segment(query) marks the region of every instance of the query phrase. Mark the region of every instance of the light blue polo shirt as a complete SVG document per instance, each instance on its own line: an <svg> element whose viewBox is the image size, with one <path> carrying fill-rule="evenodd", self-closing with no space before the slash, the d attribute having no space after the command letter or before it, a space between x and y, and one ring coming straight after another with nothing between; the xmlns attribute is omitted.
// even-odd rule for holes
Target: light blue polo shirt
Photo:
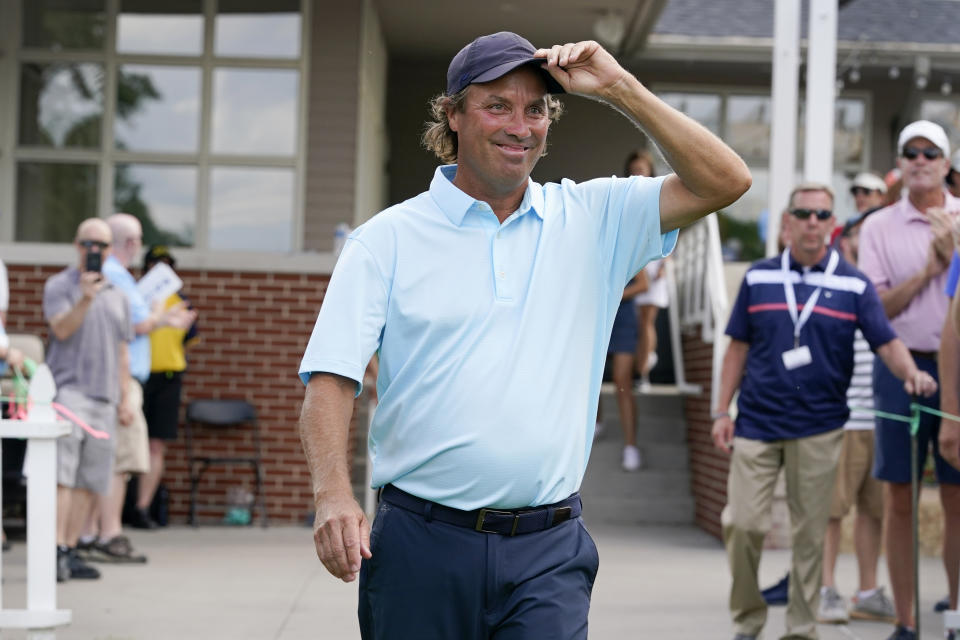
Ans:
<svg viewBox="0 0 960 640"><path fill-rule="evenodd" d="M373 486L393 485L422 498L467 511L483 507L516 508L554 503L578 491L589 456L607 345L624 286L648 261L669 255L676 243L677 233L660 234L659 197L663 178L602 178L578 184L569 180L543 185L530 181L519 209L500 224L490 207L453 186L456 165L438 167L428 191L381 212L351 234L336 265L299 371L305 384L313 372L336 373L361 383L366 363L379 348L378 406L369 435Z"/></svg>
<svg viewBox="0 0 960 640"><path fill-rule="evenodd" d="M103 263L102 273L112 285L121 290L128 301L131 313L131 321L134 326L148 318L151 310L136 285L136 281L130 273L112 254ZM146 382L150 375L151 347L148 334L135 335L129 344L130 375L142 383Z"/></svg>

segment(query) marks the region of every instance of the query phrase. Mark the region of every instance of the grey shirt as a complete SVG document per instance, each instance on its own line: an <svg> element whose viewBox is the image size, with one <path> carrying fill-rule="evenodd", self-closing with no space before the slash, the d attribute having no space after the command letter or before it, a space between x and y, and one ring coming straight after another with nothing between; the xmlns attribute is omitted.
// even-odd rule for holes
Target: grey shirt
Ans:
<svg viewBox="0 0 960 640"><path fill-rule="evenodd" d="M45 361L50 368L58 388L71 388L79 391L88 397L116 404L120 399L119 370L120 346L133 338L134 331L126 298L119 289L107 284L98 294L89 307L80 328L65 340L60 340L51 332ZM49 278L44 285L43 306L44 319L49 323L52 318L73 308L83 298L79 282L80 273L77 268L71 267Z"/></svg>

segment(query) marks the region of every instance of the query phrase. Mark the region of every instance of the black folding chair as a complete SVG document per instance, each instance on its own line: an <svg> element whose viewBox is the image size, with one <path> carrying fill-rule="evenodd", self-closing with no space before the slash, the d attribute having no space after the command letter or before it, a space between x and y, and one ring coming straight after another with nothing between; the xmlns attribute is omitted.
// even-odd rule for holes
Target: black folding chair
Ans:
<svg viewBox="0 0 960 640"><path fill-rule="evenodd" d="M263 473L261 461L261 437L255 409L250 403L242 400L226 400L204 399L192 401L187 408L185 429L187 454L191 485L189 522L194 526L198 525L196 513L197 491L202 474L211 466L239 464L251 466L255 476L255 501L259 512L260 522L263 527L267 527L268 521L263 490ZM251 428L254 450L251 456L229 456L201 455L197 453L194 440L197 431L205 428L211 430L229 430L245 428Z"/></svg>

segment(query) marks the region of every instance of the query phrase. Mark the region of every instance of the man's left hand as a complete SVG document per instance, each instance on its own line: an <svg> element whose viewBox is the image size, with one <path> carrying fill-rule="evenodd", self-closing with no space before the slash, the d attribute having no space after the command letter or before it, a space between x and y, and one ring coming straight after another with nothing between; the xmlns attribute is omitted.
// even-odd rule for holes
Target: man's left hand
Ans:
<svg viewBox="0 0 960 640"><path fill-rule="evenodd" d="M133 423L135 415L135 410L125 398L119 404L117 410L117 416L120 426L126 427L131 425Z"/></svg>
<svg viewBox="0 0 960 640"><path fill-rule="evenodd" d="M942 419L940 424L939 435L939 447L940 455L953 467L960 470L960 423L953 420Z"/></svg>
<svg viewBox="0 0 960 640"><path fill-rule="evenodd" d="M546 59L544 67L568 93L605 98L614 87L631 76L617 61L614 57L595 41L581 41L583 42L555 45L548 49L538 49L533 56Z"/></svg>
<svg viewBox="0 0 960 640"><path fill-rule="evenodd" d="M926 397L930 397L936 392L938 387L937 383L931 375L923 371L917 370L913 374L908 376L904 382L904 388L907 394L912 395L920 395Z"/></svg>

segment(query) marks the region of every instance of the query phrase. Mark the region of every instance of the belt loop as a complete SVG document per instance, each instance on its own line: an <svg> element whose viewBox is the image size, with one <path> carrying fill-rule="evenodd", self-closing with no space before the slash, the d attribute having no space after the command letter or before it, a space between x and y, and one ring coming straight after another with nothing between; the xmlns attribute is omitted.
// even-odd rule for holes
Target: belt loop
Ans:
<svg viewBox="0 0 960 640"><path fill-rule="evenodd" d="M552 528L554 520L554 515L556 511L556 507L550 507L546 508L546 518L544 524L544 529Z"/></svg>
<svg viewBox="0 0 960 640"><path fill-rule="evenodd" d="M424 517L427 522L432 522L432 512L433 502L426 501L424 505L423 514Z"/></svg>

